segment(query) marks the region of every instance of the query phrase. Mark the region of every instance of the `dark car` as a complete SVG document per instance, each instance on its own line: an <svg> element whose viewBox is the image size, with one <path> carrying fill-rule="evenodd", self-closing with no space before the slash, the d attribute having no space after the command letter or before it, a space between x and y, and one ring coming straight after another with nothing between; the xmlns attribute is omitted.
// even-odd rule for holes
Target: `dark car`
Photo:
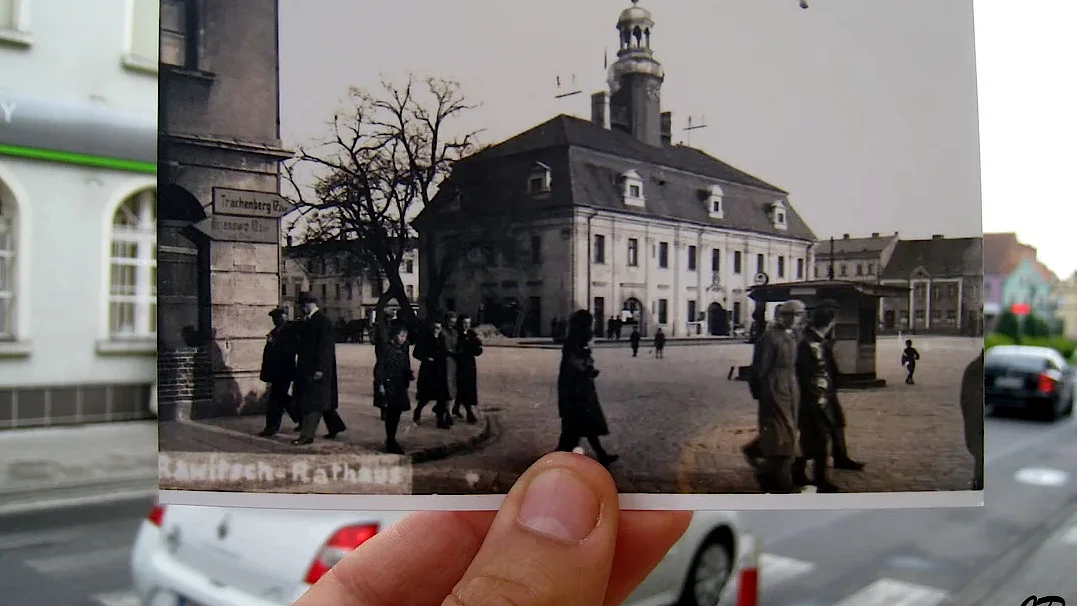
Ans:
<svg viewBox="0 0 1077 606"><path fill-rule="evenodd" d="M1006 345L993 347L986 351L984 376L985 386L985 406L988 411L1007 409L1019 409L1053 421L1061 417L1072 414L1075 385L1074 370L1060 353L1051 348L1030 346Z"/></svg>

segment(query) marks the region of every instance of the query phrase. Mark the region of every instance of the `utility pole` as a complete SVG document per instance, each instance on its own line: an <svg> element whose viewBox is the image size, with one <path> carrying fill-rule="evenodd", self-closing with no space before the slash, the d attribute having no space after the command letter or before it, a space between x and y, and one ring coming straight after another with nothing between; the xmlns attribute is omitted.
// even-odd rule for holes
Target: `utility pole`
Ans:
<svg viewBox="0 0 1077 606"><path fill-rule="evenodd" d="M835 241L834 237L830 237L829 242L829 246L828 279L831 281L835 280L835 261L834 256L835 252L834 241Z"/></svg>
<svg viewBox="0 0 1077 606"><path fill-rule="evenodd" d="M570 84L563 86L562 83L562 79L560 75L556 76L556 86L554 98L557 99L561 99L579 94L583 91L577 86L577 79L575 74L570 74Z"/></svg>

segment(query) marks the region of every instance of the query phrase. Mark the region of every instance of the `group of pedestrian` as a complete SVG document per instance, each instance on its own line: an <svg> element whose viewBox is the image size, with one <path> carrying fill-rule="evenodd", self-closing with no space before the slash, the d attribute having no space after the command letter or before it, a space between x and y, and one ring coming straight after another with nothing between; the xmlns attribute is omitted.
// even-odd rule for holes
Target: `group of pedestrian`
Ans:
<svg viewBox="0 0 1077 606"><path fill-rule="evenodd" d="M658 327L653 340L653 352L656 359L660 359L664 358L664 350L666 343L666 336L661 327ZM638 357L638 353L640 348L642 337L638 327L634 326L632 331L629 336L629 342L632 353L632 357Z"/></svg>
<svg viewBox="0 0 1077 606"><path fill-rule="evenodd" d="M831 482L827 472L831 456L834 468L860 471L865 465L850 458L845 439L845 417L838 398L837 381L839 373L833 351L833 331L839 308L835 301L823 301L809 312L802 301L790 299L777 307L774 320L759 336L755 346L749 381L750 390L758 403L758 436L741 450L754 469L761 489L769 493L794 493L811 484L821 493L839 492L839 488ZM812 465L812 477L808 477L807 469L809 461Z"/></svg>
<svg viewBox="0 0 1077 606"><path fill-rule="evenodd" d="M319 423L324 419L327 439L333 439L346 430L346 426L337 412L339 401L335 354L336 346L332 321L319 309L317 300L307 293L301 293L298 301L302 310L302 318L290 322L287 307L278 307L269 312L275 326L266 336L259 379L268 384L268 399L264 429L258 434L264 438L278 434L285 412L296 424L295 431L300 434L291 444L299 446L313 443Z"/></svg>

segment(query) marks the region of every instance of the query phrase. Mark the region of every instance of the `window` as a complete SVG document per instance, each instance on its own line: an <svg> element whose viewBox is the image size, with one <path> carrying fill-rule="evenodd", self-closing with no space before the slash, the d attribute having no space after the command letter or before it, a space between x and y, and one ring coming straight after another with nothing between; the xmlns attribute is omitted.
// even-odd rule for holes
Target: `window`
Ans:
<svg viewBox="0 0 1077 606"><path fill-rule="evenodd" d="M625 205L641 207L645 205L642 177L634 170L629 170L621 175L622 185L623 183L622 195Z"/></svg>
<svg viewBox="0 0 1077 606"><path fill-rule="evenodd" d="M765 258L765 254L757 254L756 261L756 273L765 273L766 265Z"/></svg>
<svg viewBox="0 0 1077 606"><path fill-rule="evenodd" d="M639 240L635 238L629 238L627 241L627 266L632 267L638 267Z"/></svg>
<svg viewBox="0 0 1077 606"><path fill-rule="evenodd" d="M870 275L874 275L874 264L872 263L868 263L867 266L867 275L872 276Z"/></svg>
<svg viewBox="0 0 1077 606"><path fill-rule="evenodd" d="M414 285L410 284L405 285L405 291L406 297L410 300L414 298Z"/></svg>
<svg viewBox="0 0 1077 606"><path fill-rule="evenodd" d="M288 295L288 291L287 284L282 282L281 287L281 297L287 297Z"/></svg>
<svg viewBox="0 0 1077 606"><path fill-rule="evenodd" d="M13 204L0 199L0 340L8 340L16 337L15 317L16 291L16 245L17 223Z"/></svg>
<svg viewBox="0 0 1077 606"><path fill-rule="evenodd" d="M733 317L732 321L735 326L740 325L742 320L742 305L740 301L736 301L733 305Z"/></svg>
<svg viewBox="0 0 1077 606"><path fill-rule="evenodd" d="M785 274L785 256L779 256L777 260L777 276L780 278L784 278Z"/></svg>
<svg viewBox="0 0 1077 606"><path fill-rule="evenodd" d="M734 251L733 266L733 270L734 274L742 274L742 251Z"/></svg>
<svg viewBox="0 0 1077 606"><path fill-rule="evenodd" d="M697 302L694 300L687 300L687 322L697 322Z"/></svg>
<svg viewBox="0 0 1077 606"><path fill-rule="evenodd" d="M534 196L539 196L550 193L552 183L550 167L540 162L535 162L530 169L527 185L528 194Z"/></svg>
<svg viewBox="0 0 1077 606"><path fill-rule="evenodd" d="M663 325L668 324L668 299L658 299L658 323Z"/></svg>
<svg viewBox="0 0 1077 606"><path fill-rule="evenodd" d="M856 266L856 275L859 276L863 276L864 274L864 269L863 265L858 263Z"/></svg>
<svg viewBox="0 0 1077 606"><path fill-rule="evenodd" d="M125 200L113 215L110 264L109 307L109 333L112 338L151 338L156 335L157 319L157 280L156 191L144 190Z"/></svg>
<svg viewBox="0 0 1077 606"><path fill-rule="evenodd" d="M687 261L687 267L688 271L696 271L697 267L697 246L691 245L687 247L688 256Z"/></svg>
<svg viewBox="0 0 1077 606"><path fill-rule="evenodd" d="M594 251L593 255L594 263L599 264L605 264L605 235L596 234L594 237Z"/></svg>
<svg viewBox="0 0 1077 606"><path fill-rule="evenodd" d="M796 279L804 279L804 259L799 257L796 261Z"/></svg>
<svg viewBox="0 0 1077 606"><path fill-rule="evenodd" d="M957 318L956 310L951 309L946 311L946 318L948 322L955 323Z"/></svg>
<svg viewBox="0 0 1077 606"><path fill-rule="evenodd" d="M723 203L724 193L721 187L717 185L712 185L708 192L707 199L708 210L710 218L721 219L724 217Z"/></svg>
<svg viewBox="0 0 1077 606"><path fill-rule="evenodd" d="M839 272L841 277L846 277L848 273L847 271L847 267L845 264L841 264Z"/></svg>
<svg viewBox="0 0 1077 606"><path fill-rule="evenodd" d="M659 268L668 268L669 256L669 244L666 242L660 242L658 246L658 264Z"/></svg>
<svg viewBox="0 0 1077 606"><path fill-rule="evenodd" d="M403 271L407 274L414 274L414 260L410 259L406 259L404 263L405 266Z"/></svg>
<svg viewBox="0 0 1077 606"><path fill-rule="evenodd" d="M530 239L530 256L531 264L538 265L542 263L542 239L540 235L532 235Z"/></svg>
<svg viewBox="0 0 1077 606"><path fill-rule="evenodd" d="M342 298L341 293L342 295L341 283L337 283L333 286L335 286L335 298L336 300L340 300Z"/></svg>
<svg viewBox="0 0 1077 606"><path fill-rule="evenodd" d="M321 299L320 303L324 304L328 297L328 293L327 284L323 283L320 287L321 295Z"/></svg>
<svg viewBox="0 0 1077 606"><path fill-rule="evenodd" d="M160 47L162 30L159 26L161 4L160 0L130 0L129 30L125 55L122 59L125 66L143 71L156 72ZM4 0L0 0L1 6Z"/></svg>
<svg viewBox="0 0 1077 606"><path fill-rule="evenodd" d="M814 269L814 276L815 278L819 278L820 276L820 269L817 265Z"/></svg>
<svg viewBox="0 0 1077 606"><path fill-rule="evenodd" d="M193 2L189 0L161 0L159 17L160 21L160 62L165 64L188 69L197 69L195 35L197 28L193 26L195 22Z"/></svg>
<svg viewBox="0 0 1077 606"><path fill-rule="evenodd" d="M23 46L31 44L31 39L29 32L29 12L26 5L29 0L0 0L0 40Z"/></svg>
<svg viewBox="0 0 1077 606"><path fill-rule="evenodd" d="M774 228L781 230L787 230L787 222L786 209L783 201L777 200L771 206L771 217Z"/></svg>
<svg viewBox="0 0 1077 606"><path fill-rule="evenodd" d="M711 272L720 272L720 250L715 248L711 252Z"/></svg>
<svg viewBox="0 0 1077 606"><path fill-rule="evenodd" d="M353 289L353 285L350 281L346 285L346 297L348 300L352 300L353 298L354 293Z"/></svg>

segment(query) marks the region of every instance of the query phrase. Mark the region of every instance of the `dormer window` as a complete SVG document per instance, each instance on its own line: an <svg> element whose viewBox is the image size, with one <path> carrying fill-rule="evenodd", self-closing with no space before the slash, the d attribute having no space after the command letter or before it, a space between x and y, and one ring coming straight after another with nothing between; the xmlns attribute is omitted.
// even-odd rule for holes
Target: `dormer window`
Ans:
<svg viewBox="0 0 1077 606"><path fill-rule="evenodd" d="M629 170L621 175L622 185L623 186L622 193L623 200L626 205L641 207L645 206L642 177L634 170Z"/></svg>
<svg viewBox="0 0 1077 606"><path fill-rule="evenodd" d="M788 230L787 211L786 206L782 200L776 200L771 206L771 218L773 227L780 230Z"/></svg>
<svg viewBox="0 0 1077 606"><path fill-rule="evenodd" d="M706 201L710 218L717 219L722 219L724 216L724 208L723 203L724 193L722 189L719 185L712 185L706 192Z"/></svg>
<svg viewBox="0 0 1077 606"><path fill-rule="evenodd" d="M529 174L527 186L528 194L534 196L542 196L550 193L552 180L550 167L540 162L535 162L532 166Z"/></svg>

